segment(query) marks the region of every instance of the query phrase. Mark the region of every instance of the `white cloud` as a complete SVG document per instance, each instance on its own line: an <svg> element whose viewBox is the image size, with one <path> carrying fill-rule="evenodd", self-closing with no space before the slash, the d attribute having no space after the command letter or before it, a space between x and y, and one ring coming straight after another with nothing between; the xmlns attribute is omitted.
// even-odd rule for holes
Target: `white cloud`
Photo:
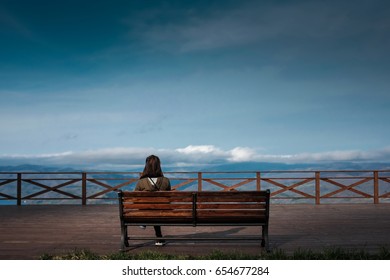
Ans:
<svg viewBox="0 0 390 280"><path fill-rule="evenodd" d="M256 161L257 158L260 158L256 155L256 151L252 149L244 147L236 147L230 151L230 155L232 155L227 159L230 161L235 162L252 161Z"/></svg>
<svg viewBox="0 0 390 280"><path fill-rule="evenodd" d="M184 148L179 148L175 150L179 152L179 153L188 154L200 154L198 153L205 154L216 153L221 152L221 150L212 145L200 145L198 146L190 145Z"/></svg>
<svg viewBox="0 0 390 280"><path fill-rule="evenodd" d="M367 151L354 150L338 151L329 151L317 153L303 153L290 155L268 156L269 158L280 159L273 161L290 162L313 162L336 161L386 161L384 162L390 161L390 148L388 147L379 150Z"/></svg>

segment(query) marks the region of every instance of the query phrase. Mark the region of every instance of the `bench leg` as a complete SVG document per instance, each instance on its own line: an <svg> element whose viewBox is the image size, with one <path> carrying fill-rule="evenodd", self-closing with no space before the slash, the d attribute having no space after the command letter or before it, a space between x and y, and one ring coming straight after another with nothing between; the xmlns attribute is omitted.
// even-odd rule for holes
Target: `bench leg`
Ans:
<svg viewBox="0 0 390 280"><path fill-rule="evenodd" d="M123 225L121 227L121 250L125 250L127 246L128 247L129 247L128 236L128 231L127 226Z"/></svg>
<svg viewBox="0 0 390 280"><path fill-rule="evenodd" d="M261 246L265 248L267 252L270 252L269 243L268 230L268 226L262 226L262 239Z"/></svg>

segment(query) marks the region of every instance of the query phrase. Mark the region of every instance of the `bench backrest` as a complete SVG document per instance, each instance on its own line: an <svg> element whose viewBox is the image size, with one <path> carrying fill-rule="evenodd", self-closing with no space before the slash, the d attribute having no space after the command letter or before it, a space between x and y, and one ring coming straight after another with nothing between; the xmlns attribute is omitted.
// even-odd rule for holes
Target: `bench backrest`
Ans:
<svg viewBox="0 0 390 280"><path fill-rule="evenodd" d="M209 224L257 224L261 225L268 224L269 214L270 191L252 191L226 192L206 191L202 192L174 191L144 192L135 191L133 192L118 192L121 221L126 223L163 224L190 224L194 225Z"/></svg>

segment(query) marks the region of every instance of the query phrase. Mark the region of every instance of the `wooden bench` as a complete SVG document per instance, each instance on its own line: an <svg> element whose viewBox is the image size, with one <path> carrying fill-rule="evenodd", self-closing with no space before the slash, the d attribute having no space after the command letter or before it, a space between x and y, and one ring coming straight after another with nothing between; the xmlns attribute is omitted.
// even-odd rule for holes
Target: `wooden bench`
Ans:
<svg viewBox="0 0 390 280"><path fill-rule="evenodd" d="M261 240L261 246L269 250L268 226L269 218L270 190L264 191L237 191L229 192L207 191L200 192L188 191L166 191L150 192L142 191L124 192L120 191L118 192L121 229L121 244L122 250L129 246L129 240L156 240L160 239L171 240ZM215 226L261 226L262 230L260 235L253 237L243 236L210 238L182 237L169 237L165 236L162 238L141 236L141 237L133 236L129 237L128 232L128 226L142 226Z"/></svg>

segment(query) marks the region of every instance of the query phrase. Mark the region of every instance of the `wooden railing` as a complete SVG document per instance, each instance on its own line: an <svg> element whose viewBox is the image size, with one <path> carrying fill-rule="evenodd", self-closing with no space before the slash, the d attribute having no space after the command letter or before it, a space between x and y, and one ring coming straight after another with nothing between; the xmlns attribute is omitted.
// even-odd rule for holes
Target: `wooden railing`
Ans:
<svg viewBox="0 0 390 280"><path fill-rule="evenodd" d="M287 204L296 203L320 204L325 203L390 203L390 170L343 170L334 170L330 171L270 171L236 172L164 172L170 180L174 191L188 190L205 191L211 190L230 191L271 189L271 203L283 203ZM125 190L133 190L139 177L139 172L49 172L45 173L35 172L0 172L0 205L13 204L19 205L52 203L63 204L81 204L116 203L116 191L120 189Z"/></svg>

